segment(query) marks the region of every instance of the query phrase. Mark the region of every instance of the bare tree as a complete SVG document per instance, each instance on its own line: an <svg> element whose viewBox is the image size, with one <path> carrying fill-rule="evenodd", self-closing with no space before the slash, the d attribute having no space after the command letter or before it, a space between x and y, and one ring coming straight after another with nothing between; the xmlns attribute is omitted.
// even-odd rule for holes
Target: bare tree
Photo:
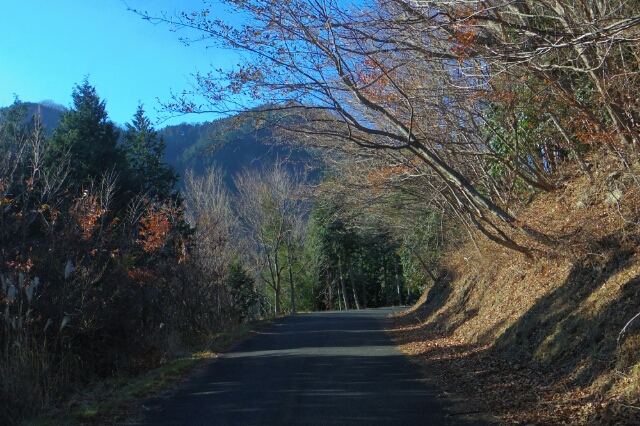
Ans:
<svg viewBox="0 0 640 426"><path fill-rule="evenodd" d="M331 141L335 144L352 142L362 149L406 152L431 170L434 176L445 185L449 202L474 226L495 242L526 254L530 250L517 242L503 229L516 230L540 242L549 243L549 239L518 220L503 208L484 191L484 180L481 157L487 156L504 163L517 175L532 185L548 191L553 188L544 175L544 168L531 161L525 153L504 157L489 149L478 133L478 126L484 125L477 112L484 105L473 97L483 95L490 89L481 60L474 61L466 52L450 53L460 44L456 38L452 40L438 18L433 18L437 25L425 19L421 9L397 2L371 2L352 10L336 0L320 3L309 0L274 2L266 0L239 1L229 0L228 4L251 15L252 24L239 29L208 18L208 11L181 15L175 22L182 28L196 30L198 38L245 53L247 60L238 68L220 76L214 73L197 75L193 92L166 104L168 111L191 112L223 111L238 112L254 105L239 105L247 99L280 111L266 124L306 137Z"/></svg>
<svg viewBox="0 0 640 426"><path fill-rule="evenodd" d="M256 276L274 292L274 314L282 313L281 300L283 289L283 273L287 268L291 300L291 309L295 312L295 287L293 270L295 251L299 249L304 228L305 207L301 195L301 176L288 170L281 161L274 165L263 169L257 173L253 170L246 170L234 179L238 189L237 210L238 217L244 229L243 235L247 243L247 251L256 267Z"/></svg>
<svg viewBox="0 0 640 426"><path fill-rule="evenodd" d="M235 247L231 244L231 240L237 226L236 219L230 205L230 198L220 173L214 169L209 169L204 176L196 176L192 170L188 170L185 177L185 190L186 216L187 220L194 228L193 243L191 248L196 268L200 291L214 300L216 304L215 311L220 317L233 316L231 295L223 283L234 253Z"/></svg>
<svg viewBox="0 0 640 426"><path fill-rule="evenodd" d="M188 170L185 177L185 191L186 215L187 221L195 227L194 236L196 243L195 251L197 256L213 271L217 271L216 275L221 275L230 262L232 251L228 244L237 226L236 219L230 205L230 197L219 171L215 169L209 169L204 176L196 176L192 170Z"/></svg>

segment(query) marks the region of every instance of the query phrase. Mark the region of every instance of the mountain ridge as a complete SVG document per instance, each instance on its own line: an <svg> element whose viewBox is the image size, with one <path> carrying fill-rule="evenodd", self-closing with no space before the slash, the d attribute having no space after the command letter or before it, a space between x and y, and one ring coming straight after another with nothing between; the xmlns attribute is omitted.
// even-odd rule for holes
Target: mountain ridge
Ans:
<svg viewBox="0 0 640 426"><path fill-rule="evenodd" d="M309 161L312 157L308 152L285 143L275 144L269 142L271 132L264 128L256 129L255 122L235 116L196 124L184 123L166 126L156 130L159 137L163 138L166 146L163 156L163 161L173 166L181 177L190 169L197 175L203 175L209 167L217 167L222 169L224 181L234 191L233 177L245 168L255 168L265 164L272 164L280 160L287 160L295 170L301 169L298 163ZM67 108L51 101L25 102L28 108L27 120L29 120L39 111L47 136L51 136ZM178 181L178 187L183 189L183 180ZM123 128L118 126L122 132Z"/></svg>

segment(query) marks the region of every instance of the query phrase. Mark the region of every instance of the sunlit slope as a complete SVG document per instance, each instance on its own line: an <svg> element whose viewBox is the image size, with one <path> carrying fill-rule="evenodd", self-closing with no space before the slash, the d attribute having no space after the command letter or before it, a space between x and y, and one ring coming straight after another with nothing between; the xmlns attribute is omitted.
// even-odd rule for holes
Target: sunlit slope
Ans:
<svg viewBox="0 0 640 426"><path fill-rule="evenodd" d="M546 253L539 252L531 259L500 249L485 239L477 237L477 248L471 243L449 251L442 262L440 278L427 291L420 302L396 323L398 338L406 351L447 374L447 379L469 392L480 392L494 412L509 421L515 420L535 424L559 424L563 421L573 424L625 424L635 418L640 394L640 319L633 319L640 311L640 261L638 254L640 231L634 220L640 200L637 168L623 169L616 161L602 160L594 165L592 180L579 173L568 177L563 187L554 193L540 195L519 214L525 221L548 231L558 244Z"/></svg>

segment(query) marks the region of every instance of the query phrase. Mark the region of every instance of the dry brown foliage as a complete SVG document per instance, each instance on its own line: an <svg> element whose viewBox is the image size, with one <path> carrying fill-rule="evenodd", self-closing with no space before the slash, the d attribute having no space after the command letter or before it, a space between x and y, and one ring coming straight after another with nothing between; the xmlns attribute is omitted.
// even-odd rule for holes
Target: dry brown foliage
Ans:
<svg viewBox="0 0 640 426"><path fill-rule="evenodd" d="M533 260L502 249L479 237L479 251L471 244L450 250L442 264L440 277L427 291L420 302L404 315L392 319L391 333L403 350L427 368L428 374L436 375L440 384L450 390L480 401L481 409L509 424L638 424L640 420L640 322L633 321L621 332L640 310L640 261L637 254L639 237L637 206L640 201L636 170L609 157L589 158L592 176L577 172L565 176L562 188L556 192L541 195L519 213L524 221L548 230L557 245L551 250L537 252Z"/></svg>

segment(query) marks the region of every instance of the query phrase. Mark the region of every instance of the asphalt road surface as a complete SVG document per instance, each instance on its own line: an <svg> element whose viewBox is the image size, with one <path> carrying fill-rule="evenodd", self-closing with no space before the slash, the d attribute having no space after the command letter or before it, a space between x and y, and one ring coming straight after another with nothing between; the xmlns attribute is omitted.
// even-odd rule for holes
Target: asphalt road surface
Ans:
<svg viewBox="0 0 640 426"><path fill-rule="evenodd" d="M142 425L191 425L196 426L303 425L316 426L327 425L364 426L387 425L477 425L481 423L464 420L463 416L451 416L446 401L436 397L437 391L428 387L420 378L418 368L396 349L383 330L384 319L392 309L354 311L302 314L288 317L234 347L180 388L145 401L146 414Z"/></svg>

